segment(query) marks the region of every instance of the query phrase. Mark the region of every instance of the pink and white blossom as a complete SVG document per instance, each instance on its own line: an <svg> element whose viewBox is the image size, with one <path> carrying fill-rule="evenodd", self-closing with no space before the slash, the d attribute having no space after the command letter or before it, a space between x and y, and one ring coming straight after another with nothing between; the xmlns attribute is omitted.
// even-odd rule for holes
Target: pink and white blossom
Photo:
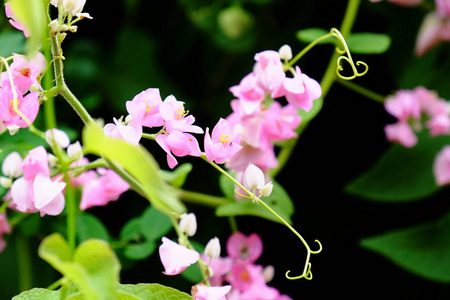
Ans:
<svg viewBox="0 0 450 300"><path fill-rule="evenodd" d="M162 102L160 94L159 89L155 88L150 88L135 96L131 101L126 101L126 107L129 114L135 119L141 119L142 126L149 127L158 127L164 125L164 121L159 111L159 107Z"/></svg>
<svg viewBox="0 0 450 300"><path fill-rule="evenodd" d="M39 101L37 92L28 93L26 96L22 96L22 94L17 90L17 99L15 100L15 98L12 90L9 86L4 88L0 89L0 121L3 121L3 126L8 127L13 126L17 126L21 128L25 128L29 126L28 122L33 123L37 115L39 108ZM16 101L17 107L21 114L17 113L14 107L14 101Z"/></svg>
<svg viewBox="0 0 450 300"><path fill-rule="evenodd" d="M181 157L189 155L198 157L202 154L197 141L193 135L179 131L175 130L168 134L158 134L155 140L167 154L167 161L170 168L174 168L178 163L175 156Z"/></svg>
<svg viewBox="0 0 450 300"><path fill-rule="evenodd" d="M105 125L103 129L105 136L109 137L123 140L128 143L134 145L138 145L143 133L141 121L138 119L133 119L125 125L122 121L113 118L114 123L109 123Z"/></svg>
<svg viewBox="0 0 450 300"><path fill-rule="evenodd" d="M194 299L199 300L226 300L228 299L224 296L231 290L231 285L223 286L208 286L200 285L200 284L193 287L194 292L193 291L193 295Z"/></svg>
<svg viewBox="0 0 450 300"><path fill-rule="evenodd" d="M200 255L197 251L187 248L176 243L165 237L163 237L162 240L163 244L159 248L159 253L161 261L165 269L164 274L167 275L176 275L180 273L185 270L189 266L197 262L200 257Z"/></svg>
<svg viewBox="0 0 450 300"><path fill-rule="evenodd" d="M2 164L2 171L3 175L12 178L17 178L21 176L22 174L21 166L23 161L19 153L14 151L7 155L4 160Z"/></svg>
<svg viewBox="0 0 450 300"><path fill-rule="evenodd" d="M242 149L242 146L239 144L241 139L241 132L235 132L230 124L226 120L221 118L213 129L211 135L209 133L209 128L206 129L204 140L205 153L208 160L210 161L214 161L218 164L224 163L226 161Z"/></svg>

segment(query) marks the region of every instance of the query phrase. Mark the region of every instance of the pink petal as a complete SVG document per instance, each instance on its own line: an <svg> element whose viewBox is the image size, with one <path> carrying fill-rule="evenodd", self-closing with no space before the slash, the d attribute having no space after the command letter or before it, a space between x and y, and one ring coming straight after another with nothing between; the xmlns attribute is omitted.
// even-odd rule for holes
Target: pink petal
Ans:
<svg viewBox="0 0 450 300"><path fill-rule="evenodd" d="M189 249L174 242L170 240L163 236L162 240L163 244L159 248L159 252L161 261L165 269L164 274L167 275L176 275L180 273L190 265L196 263L200 256L199 253L194 250Z"/></svg>

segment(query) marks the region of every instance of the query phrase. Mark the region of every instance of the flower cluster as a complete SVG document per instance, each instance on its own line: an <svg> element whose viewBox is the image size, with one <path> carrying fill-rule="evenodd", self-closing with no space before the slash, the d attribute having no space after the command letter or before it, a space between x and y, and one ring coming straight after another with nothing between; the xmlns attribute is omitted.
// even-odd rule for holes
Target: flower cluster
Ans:
<svg viewBox="0 0 450 300"><path fill-rule="evenodd" d="M424 125L428 129L431 136L450 134L450 128L449 107L447 101L439 98L437 94L422 87L418 87L413 90L400 90L394 95L387 98L385 102L385 109L393 116L397 118L398 122L385 126L385 132L388 140L399 143L406 147L412 147L416 145L417 141L417 137L414 131L421 131Z"/></svg>
<svg viewBox="0 0 450 300"><path fill-rule="evenodd" d="M162 239L162 244L159 248L159 252L160 258L165 270L162 272L166 275L175 275L179 274L189 266L195 263L201 259L206 262L218 258L221 250L219 239L216 237L210 240L206 246L202 256L195 250L189 248L182 244L187 244L186 240L181 237L179 238L180 244L172 241L164 236ZM225 296L230 290L232 286L226 285L227 286L217 285L207 286L202 283L199 283L192 288L192 295L197 300L227 300ZM195 235L197 228L196 216L192 213L191 213L185 215L180 219L179 226L180 231L187 236L191 236Z"/></svg>
<svg viewBox="0 0 450 300"><path fill-rule="evenodd" d="M10 153L2 163L2 172L5 177L0 177L0 182L3 187L10 189L6 199L11 201L10 208L26 213L40 212L41 216L48 215L59 215L63 210L65 205L64 192L66 185L61 175L57 175L57 158L51 154L41 145L29 151L24 159L16 152ZM129 189L129 184L111 170L103 168L99 168L95 170L84 170L80 172L70 171L71 184L75 187L83 187L80 209L84 210L94 206L102 206L111 201L117 200L122 193ZM67 158L73 161L71 168L82 167L88 163L87 159L82 156L82 151L79 141L71 144L68 135L59 129L51 129L46 132L47 143L52 147L67 148Z"/></svg>
<svg viewBox="0 0 450 300"><path fill-rule="evenodd" d="M282 295L276 288L266 285L272 279L274 271L272 266L265 267L255 264L256 260L260 257L263 251L263 244L261 238L255 233L247 236L242 233L238 232L231 235L228 240L226 245L228 256L212 259L210 267L213 271L213 275L210 280L212 285L220 286L228 282L232 287L230 292L227 296L228 300L254 299L281 300L285 300L292 299L288 296Z"/></svg>
<svg viewBox="0 0 450 300"><path fill-rule="evenodd" d="M12 59L12 63L8 66L7 71L1 72L0 83L0 133L2 133L7 129L12 133L16 132L19 128L27 128L35 119L39 109L39 95L38 90L42 90L40 83L40 77L46 67L46 63L45 58L42 53L37 52L35 56L29 60L23 56L14 53Z"/></svg>
<svg viewBox="0 0 450 300"><path fill-rule="evenodd" d="M226 167L239 174L245 171L250 162L256 165L266 173L272 168L276 167L278 163L275 154L274 142L286 140L296 137L295 129L299 126L301 119L298 113L298 109L309 111L313 105L313 101L321 96L321 88L318 82L301 72L299 67L289 69L293 77L287 77L281 59L290 60L292 56L289 46L283 46L279 52L270 50L261 52L255 55L256 62L251 73L245 76L238 85L231 87L230 90L237 99L231 101L232 112L226 119L231 126L242 133L241 144L244 148L226 162ZM283 106L281 102L273 100L283 97L287 100L287 104Z"/></svg>

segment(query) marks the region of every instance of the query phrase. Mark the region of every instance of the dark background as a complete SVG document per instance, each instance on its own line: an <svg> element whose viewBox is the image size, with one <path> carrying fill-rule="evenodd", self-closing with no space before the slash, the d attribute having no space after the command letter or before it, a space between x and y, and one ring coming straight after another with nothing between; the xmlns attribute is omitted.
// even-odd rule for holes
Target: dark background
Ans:
<svg viewBox="0 0 450 300"><path fill-rule="evenodd" d="M344 192L345 185L370 168L389 146L385 139L383 126L393 121L384 110L382 105L335 84L324 101L323 109L302 135L290 162L277 178L295 202L294 226L315 250L314 240L319 239L323 245L323 253L311 256L313 280L288 281L283 274L290 269L293 275L302 273L306 253L303 246L288 229L278 224L252 217L237 217L238 226L246 235L256 231L262 238L265 248L258 264L275 266L275 279L269 284L295 299L343 296L349 299L377 299L381 297L405 299L449 299L450 286L427 280L407 272L384 258L358 246L362 238L439 219L448 208L448 191L443 190L430 198L406 204L383 204L357 198ZM340 26L347 1L326 0L318 1L247 1L243 6L254 18L253 26L241 41L223 40L215 22L215 11L202 22L192 22L192 11L205 12L211 1L114 1L88 1L84 9L94 18L80 22L78 32L68 36L64 42L67 83L95 117L102 117L107 122L126 113L125 102L146 88L159 87L162 98L173 93L196 118L196 124L204 128L214 126L219 117L226 117L231 111L229 104L232 96L228 89L252 70L254 54L267 49L278 50L281 45L290 44L295 54L305 46L295 38L296 31L310 27L332 28ZM355 60L364 60L370 67L368 74L354 82L386 96L399 88L413 88L403 79L410 63L415 59L413 51L416 34L426 11L420 8L405 8L386 3L374 4L363 0L353 31L388 33L392 38L392 46L386 54L372 56L354 55ZM140 214L148 203L128 191L119 201L90 211L99 217L115 236L127 220ZM121 283L157 282L189 291L190 284L179 278L160 275L162 267L156 254L149 258L122 270ZM213 236L222 237L223 249L230 230L226 219L216 219L213 210L188 204L188 209L196 213L199 224L198 240L205 243ZM198 159L180 158L179 162L191 162L195 165L185 185L186 189L220 195L216 171ZM299 64L303 72L320 81L333 50L331 45L320 45L302 58ZM0 264L0 294L2 299L18 292L13 279L14 262ZM75 114L60 100L58 120L66 126L81 126ZM164 151L152 143L143 142L166 169ZM36 262L32 265L36 273L51 272L45 262ZM3 256L13 257L14 243L12 239ZM37 276L36 285L44 287L51 283ZM227 1L212 1L222 9L229 5ZM438 50L448 54L449 46L443 44ZM450 98L444 89L442 96Z"/></svg>

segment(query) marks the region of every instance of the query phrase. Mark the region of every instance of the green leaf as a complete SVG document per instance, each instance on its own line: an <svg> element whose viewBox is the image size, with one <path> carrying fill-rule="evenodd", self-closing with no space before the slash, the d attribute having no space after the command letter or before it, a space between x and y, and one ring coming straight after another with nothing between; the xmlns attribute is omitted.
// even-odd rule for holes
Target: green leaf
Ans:
<svg viewBox="0 0 450 300"><path fill-rule="evenodd" d="M115 284L118 280L119 275L120 265L112 249L104 241L91 239L81 244L74 252L72 257L72 252L68 244L60 234L56 233L49 236L43 240L38 250L39 256L51 264L57 270L70 280L74 281L87 299L110 299L114 298L115 290Z"/></svg>
<svg viewBox="0 0 450 300"><path fill-rule="evenodd" d="M450 283L450 214L443 221L435 224L422 225L402 230L393 231L379 236L364 239L361 243L362 246L384 256L405 269L417 275L433 280L445 283Z"/></svg>
<svg viewBox="0 0 450 300"><path fill-rule="evenodd" d="M10 0L9 2L11 11L13 12L16 21L23 25L27 30L29 34L29 38L27 39L26 50L28 56L33 57L47 37L47 28L46 11L49 4L49 0Z"/></svg>
<svg viewBox="0 0 450 300"><path fill-rule="evenodd" d="M272 221L281 223L281 221L261 204L253 203L249 199L245 199L220 206L216 209L216 215L221 217L226 216L249 215L265 218ZM290 197L281 185L276 182L273 182L274 187L272 193L269 197L262 198L262 200L286 221L290 224L292 224L291 217L294 212L294 206Z"/></svg>
<svg viewBox="0 0 450 300"><path fill-rule="evenodd" d="M172 228L172 223L168 217L152 207L148 207L144 212L141 217L141 221L140 225L141 227L141 231L146 239L150 241L159 240L163 236L167 234Z"/></svg>
<svg viewBox="0 0 450 300"><path fill-rule="evenodd" d="M391 40L389 36L385 34L373 33L352 33L347 40L347 44L349 49L352 53L365 54L380 54L386 52L390 46Z"/></svg>
<svg viewBox="0 0 450 300"><path fill-rule="evenodd" d="M141 239L142 238L141 221L140 217L139 217L129 220L122 228L120 234L120 240L123 242L137 241Z"/></svg>
<svg viewBox="0 0 450 300"><path fill-rule="evenodd" d="M186 209L176 196L172 189L159 175L159 166L153 157L145 148L134 146L122 140L109 138L105 136L100 128L95 124L88 124L83 131L83 143L85 153L95 154L118 163L132 176L140 183L147 199L153 204L155 208L169 215L175 212L180 214L184 213Z"/></svg>
<svg viewBox="0 0 450 300"><path fill-rule="evenodd" d="M197 264L192 264L183 271L180 275L185 279L189 281L194 284L196 284L202 281L203 279L201 272Z"/></svg>
<svg viewBox="0 0 450 300"><path fill-rule="evenodd" d="M25 44L25 39L23 33L16 31L11 31L9 32L4 32L0 34L0 56L7 57L12 55L12 53L22 53L24 52Z"/></svg>
<svg viewBox="0 0 450 300"><path fill-rule="evenodd" d="M99 219L93 215L87 213L83 213L77 216L77 236L80 243L90 238L95 238L100 239L105 241L109 241L110 237L107 229Z"/></svg>
<svg viewBox="0 0 450 300"><path fill-rule="evenodd" d="M123 253L125 257L131 260L141 260L146 258L153 254L156 249L156 245L154 241L144 241L144 242L137 244L130 244L124 247L124 251Z"/></svg>
<svg viewBox="0 0 450 300"><path fill-rule="evenodd" d="M192 168L192 164L188 163L184 163L176 168L174 171L171 171L161 170L161 174L160 172L162 178L173 186L178 187L182 187L189 173L191 172Z"/></svg>
<svg viewBox="0 0 450 300"><path fill-rule="evenodd" d="M25 291L16 296L11 299L13 300L59 300L60 298L60 292L58 291L53 291L41 288L34 288L28 291Z"/></svg>
<svg viewBox="0 0 450 300"><path fill-rule="evenodd" d="M330 33L326 30L321 28L309 28L301 30L297 31L296 36L299 40L306 43L310 43ZM320 44L327 43L334 43L334 40L330 37L320 42Z"/></svg>
<svg viewBox="0 0 450 300"><path fill-rule="evenodd" d="M423 133L419 135L419 142L414 148L406 148L400 145L393 145L378 161L370 170L353 181L346 188L347 192L361 197L367 199L376 201L397 202L413 201L430 195L437 191L440 187L436 185L432 170L433 163L436 155L444 145L450 144L450 136L443 136L429 137L427 133Z"/></svg>
<svg viewBox="0 0 450 300"><path fill-rule="evenodd" d="M134 285L124 284L120 284L117 289L118 292L122 294L135 296L139 299L146 300L192 300L193 298L187 294L179 291L175 289L157 284L140 284Z"/></svg>

